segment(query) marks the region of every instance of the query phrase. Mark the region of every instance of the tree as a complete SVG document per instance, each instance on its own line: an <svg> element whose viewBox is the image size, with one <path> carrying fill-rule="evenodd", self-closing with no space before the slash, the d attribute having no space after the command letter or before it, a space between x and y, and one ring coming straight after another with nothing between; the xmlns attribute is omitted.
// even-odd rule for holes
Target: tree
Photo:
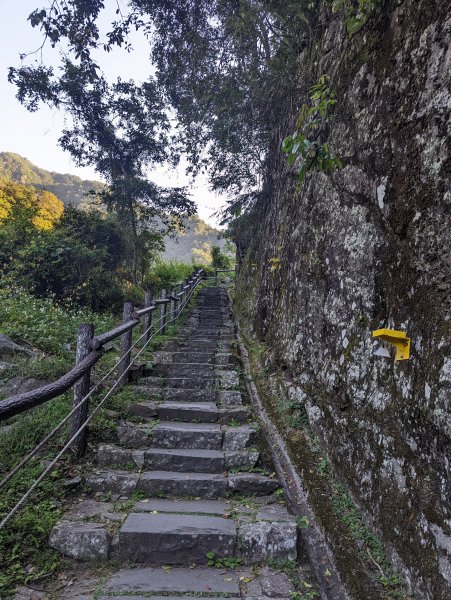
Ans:
<svg viewBox="0 0 451 600"><path fill-rule="evenodd" d="M121 226L116 220L97 211L84 212L68 207L52 229L39 229L35 227L20 238L20 242L5 244L6 240L17 239L18 233L12 236L14 222L8 228L0 227L0 241L2 241L0 255L0 267L3 273L13 275L15 281L40 297L53 296L60 300L89 306L95 310L117 310L121 307L124 297L122 289L127 246L127 241Z"/></svg>
<svg viewBox="0 0 451 600"><path fill-rule="evenodd" d="M229 257L221 252L220 246L213 246L211 250L212 262L212 266L216 269L226 269L230 268L231 261Z"/></svg>
<svg viewBox="0 0 451 600"><path fill-rule="evenodd" d="M107 207L118 215L126 226L131 239L130 277L137 284L140 243L140 223L145 221L148 226L156 216L170 228L173 219L192 214L196 208L183 188L162 188L147 179L146 170L167 160L175 161L177 156L168 139L169 124L162 96L155 82L150 80L139 86L130 81L117 80L114 84L110 84L93 67L75 63L66 58L62 62L62 75L54 78L52 69L23 67L15 72L11 72L11 81L21 81L24 86L19 96L30 110L35 110L41 101L59 108L63 106L71 118L70 125L64 130L60 139L61 146L70 152L78 165L93 165L106 179L109 187L99 194Z"/></svg>
<svg viewBox="0 0 451 600"><path fill-rule="evenodd" d="M105 40L101 39L98 23L104 4L101 0L62 0L52 3L49 10L36 10L29 18L33 26L40 27L53 45L63 40L78 63L80 71L90 80L96 77L98 68L92 56L92 50L101 47L108 51L113 45L126 46L128 33L131 27L141 28L148 33L158 83L176 111L180 129L180 139L190 160L190 171L194 174L208 169L212 188L229 196L227 216L236 216L243 210L270 195L272 184L272 166L280 154L280 142L287 134L280 128L284 113L300 102L297 67L299 52L314 45L327 20L319 21L315 3L307 0L130 0L128 13L113 22ZM10 80L18 84L18 97L33 109L39 100L52 97L56 88L52 69L38 66L10 70ZM318 76L312 75L312 84Z"/></svg>
<svg viewBox="0 0 451 600"><path fill-rule="evenodd" d="M40 229L51 229L60 218L64 210L64 205L53 193L44 190L39 191L32 187L18 184L8 180L0 181L0 225L4 226L9 222L14 222L14 228L19 228L21 222L24 233L31 228L36 227Z"/></svg>

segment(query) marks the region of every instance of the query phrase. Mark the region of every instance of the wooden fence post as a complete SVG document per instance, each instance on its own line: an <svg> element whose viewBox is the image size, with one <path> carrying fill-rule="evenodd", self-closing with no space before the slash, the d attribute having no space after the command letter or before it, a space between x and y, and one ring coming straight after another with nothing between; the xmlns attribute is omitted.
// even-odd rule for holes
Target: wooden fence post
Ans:
<svg viewBox="0 0 451 600"><path fill-rule="evenodd" d="M172 299L171 298L170 309L170 318L171 324L175 319L176 309L177 301ZM171 295L175 297L176 292L176 288L173 288L169 295Z"/></svg>
<svg viewBox="0 0 451 600"><path fill-rule="evenodd" d="M127 382L128 374L127 370L131 361L131 355L130 350L132 343L132 328L130 330L122 334L120 345L120 357L121 361L119 365L119 372L118 387L122 387ZM131 320L134 308L134 304L131 302L125 302L123 310L123 324Z"/></svg>
<svg viewBox="0 0 451 600"><path fill-rule="evenodd" d="M185 297L185 292L184 287L186 284L186 280L185 280L181 282L178 287L178 293L182 293L181 294L179 298L180 302L178 309L178 313L177 317L181 313Z"/></svg>
<svg viewBox="0 0 451 600"><path fill-rule="evenodd" d="M151 331L150 333L150 329L152 322L152 312L148 312L150 313L145 314L143 320L143 335L144 333L143 341L144 346L149 342ZM150 291L146 291L144 298L144 308L149 308L152 304L152 295Z"/></svg>
<svg viewBox="0 0 451 600"><path fill-rule="evenodd" d="M165 335L166 331L167 309L167 304L165 301L161 306L161 332L160 330L161 335ZM167 297L167 290L163 289L161 293L161 299L166 299Z"/></svg>
<svg viewBox="0 0 451 600"><path fill-rule="evenodd" d="M83 324L79 326L77 333L76 352L76 363L78 363L86 357L91 351L91 341L94 335L94 325L90 324ZM73 408L75 408L86 395L89 391L91 370L90 370L74 384L73 391ZM72 438L78 430L86 421L88 414L88 399L72 414L70 425L70 438ZM85 428L74 441L73 446L76 458L80 458L84 455L86 448L87 429Z"/></svg>

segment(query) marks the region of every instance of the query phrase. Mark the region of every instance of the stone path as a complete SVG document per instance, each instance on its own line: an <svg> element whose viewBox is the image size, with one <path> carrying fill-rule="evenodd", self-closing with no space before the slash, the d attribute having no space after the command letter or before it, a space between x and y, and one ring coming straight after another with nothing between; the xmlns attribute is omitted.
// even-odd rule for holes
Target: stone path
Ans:
<svg viewBox="0 0 451 600"><path fill-rule="evenodd" d="M123 568L113 574L96 594L96 598L130 599L189 596L245 598L288 597L293 589L285 574L267 567L268 561L283 561L297 559L297 525L284 504L276 478L253 471L260 461L258 430L240 387L240 366L234 351L234 329L225 291L219 288L205 288L200 293L188 321L175 340L167 344L163 352L155 352L153 369L134 388L143 399L131 406L129 419L118 424L116 444L100 444L97 453L98 468L85 476L86 493L55 527L50 535L50 545L67 556L83 561L113 560ZM249 564L265 564L258 577L250 575ZM88 594L75 595L62 597L93 598ZM217 562L215 567L208 566L208 560Z"/></svg>

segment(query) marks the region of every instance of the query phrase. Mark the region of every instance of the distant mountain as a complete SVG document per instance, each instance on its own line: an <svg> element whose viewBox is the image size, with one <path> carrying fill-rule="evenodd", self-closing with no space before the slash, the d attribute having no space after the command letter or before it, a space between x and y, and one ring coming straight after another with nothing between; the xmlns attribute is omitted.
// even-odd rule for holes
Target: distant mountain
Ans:
<svg viewBox="0 0 451 600"><path fill-rule="evenodd" d="M161 257L167 260L173 260L189 262L193 259L197 262L209 263L211 260L211 250L212 246L219 246L223 251L227 241L220 237L222 232L210 226L206 223L197 215L193 215L184 222L184 231L178 233L177 238L165 237L165 243L166 247Z"/></svg>
<svg viewBox="0 0 451 600"><path fill-rule="evenodd" d="M27 159L17 154L9 152L2 152L0 155L0 177L4 177L18 183L25 185L32 185L38 189L46 189L54 194L67 205L79 206L82 203L87 201L86 194L91 190L99 191L104 187L102 183L97 181L84 180L77 176L49 171L40 168L36 166Z"/></svg>
<svg viewBox="0 0 451 600"><path fill-rule="evenodd" d="M78 207L90 201L85 194L91 190L100 191L104 186L100 181L83 180L77 176L45 170L34 165L31 161L17 154L9 152L0 152L0 178L6 178L22 185L31 185L36 188L50 191L66 204ZM179 232L177 238L165 237L166 250L162 253L162 259L189 262L193 259L197 262L210 263L212 246L220 246L223 251L226 239L220 238L221 232L205 223L197 214L185 220L184 231Z"/></svg>

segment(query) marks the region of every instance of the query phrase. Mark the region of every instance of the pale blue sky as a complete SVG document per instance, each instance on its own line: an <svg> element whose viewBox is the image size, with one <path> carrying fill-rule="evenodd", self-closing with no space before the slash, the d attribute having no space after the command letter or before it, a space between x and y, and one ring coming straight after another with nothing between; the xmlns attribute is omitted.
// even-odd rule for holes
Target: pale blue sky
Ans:
<svg viewBox="0 0 451 600"><path fill-rule="evenodd" d="M44 108L35 113L30 113L15 99L15 88L7 82L7 68L20 63L19 54L36 50L41 45L41 37L38 30L32 28L27 20L28 15L36 8L46 7L46 0L0 0L0 21L2 25L2 34L0 44L0 151L12 151L26 157L39 167L49 170L78 175L83 178L100 179L93 169L76 167L69 154L56 145L65 117L57 111ZM107 75L113 77L120 75L124 78L145 79L152 70L148 59L149 49L143 36L136 34L133 38L134 53L129 54L119 49L109 54L100 53L98 59L100 65ZM197 203L200 216L212 224L214 220L209 217L222 203L222 199L210 192L204 179L200 178L191 189L193 196ZM175 171L162 168L151 174L151 179L161 185L188 185L189 181L181 168ZM57 60L57 55L49 48L44 48L44 61ZM106 4L117 5L111 0L106 0Z"/></svg>

